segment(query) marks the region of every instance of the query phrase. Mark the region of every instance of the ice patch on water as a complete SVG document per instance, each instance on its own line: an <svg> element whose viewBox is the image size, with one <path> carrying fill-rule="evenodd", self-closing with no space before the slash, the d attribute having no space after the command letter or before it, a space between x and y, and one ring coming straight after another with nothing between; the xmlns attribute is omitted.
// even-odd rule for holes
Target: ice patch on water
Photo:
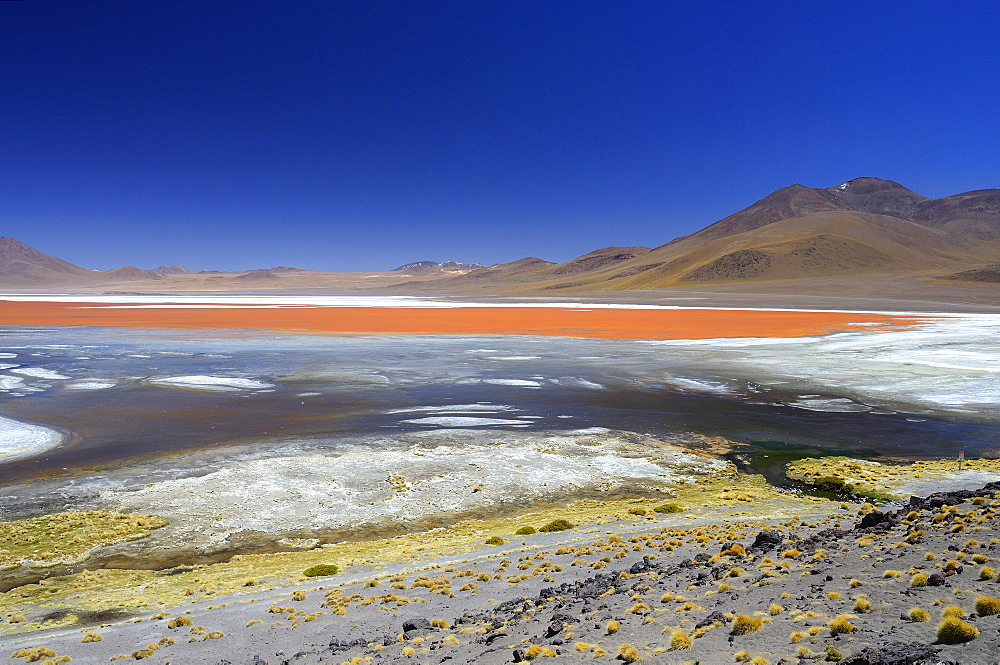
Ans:
<svg viewBox="0 0 1000 665"><path fill-rule="evenodd" d="M58 445L62 439L61 435L56 431L48 428L0 416L0 461L7 461L15 458L33 455Z"/></svg>
<svg viewBox="0 0 1000 665"><path fill-rule="evenodd" d="M53 370L37 367L22 367L20 368L9 370L13 373L31 377L49 380L61 380L70 379L71 377L61 374Z"/></svg>
<svg viewBox="0 0 1000 665"><path fill-rule="evenodd" d="M303 393L298 393L297 396L301 397L305 397L318 396L323 394L319 392L301 392Z"/></svg>
<svg viewBox="0 0 1000 665"><path fill-rule="evenodd" d="M442 416L438 417L429 417L403 420L404 423L424 425L436 425L444 427L469 427L488 426L511 425L526 425L532 422L528 420L502 419L474 417L448 416Z"/></svg>
<svg viewBox="0 0 1000 665"><path fill-rule="evenodd" d="M10 376L0 376L0 390L15 390L22 389L25 384L23 378Z"/></svg>
<svg viewBox="0 0 1000 665"><path fill-rule="evenodd" d="M100 390L112 388L116 385L116 381L108 380L94 379L67 383L64 387L68 389L79 390Z"/></svg>
<svg viewBox="0 0 1000 665"><path fill-rule="evenodd" d="M789 402L789 406L796 408L812 411L823 412L867 412L871 411L871 407L853 401L845 398L838 398L824 399L816 397L810 398L801 398L797 400Z"/></svg>
<svg viewBox="0 0 1000 665"><path fill-rule="evenodd" d="M0 352L0 358L16 358L17 354L16 353L4 352Z"/></svg>
<svg viewBox="0 0 1000 665"><path fill-rule="evenodd" d="M0 363L0 370L4 370L16 368L21 366L19 364L11 363Z"/></svg>
<svg viewBox="0 0 1000 665"><path fill-rule="evenodd" d="M516 408L508 405L496 405L480 403L473 404L463 404L431 406L422 406L391 409L382 412L388 414L415 413L464 413L483 412L494 413L500 411L516 411Z"/></svg>
<svg viewBox="0 0 1000 665"><path fill-rule="evenodd" d="M541 384L537 381L518 379L483 379L482 382L487 384L536 388L540 388Z"/></svg>
<svg viewBox="0 0 1000 665"><path fill-rule="evenodd" d="M590 390L608 390L604 385L590 381L581 377L562 377L558 379L548 379L552 383L558 385L573 387L584 388Z"/></svg>
<svg viewBox="0 0 1000 665"><path fill-rule="evenodd" d="M921 327L898 330L862 329L819 337L645 341L636 343L663 351L656 354L665 363L736 377L766 387L786 386L797 392L816 392L840 394L873 407L916 413L927 409L1000 416L1000 344L1000 314L949 314L927 319ZM650 363L650 370L637 372L649 384L661 380L654 372L655 361Z"/></svg>
<svg viewBox="0 0 1000 665"><path fill-rule="evenodd" d="M665 380L665 383L685 390L689 390L701 392L707 392L719 394L733 394L735 391L729 386L723 383L704 379L697 379L686 377L671 377Z"/></svg>
<svg viewBox="0 0 1000 665"><path fill-rule="evenodd" d="M539 356L530 356L527 355L523 356L490 356L483 358L487 360L506 361L519 361L536 360L542 358Z"/></svg>
<svg viewBox="0 0 1000 665"><path fill-rule="evenodd" d="M203 389L208 390L231 390L254 389L273 388L274 384L258 380L235 377L228 377L204 375L190 375L186 376L170 377L150 380L150 382L162 386Z"/></svg>

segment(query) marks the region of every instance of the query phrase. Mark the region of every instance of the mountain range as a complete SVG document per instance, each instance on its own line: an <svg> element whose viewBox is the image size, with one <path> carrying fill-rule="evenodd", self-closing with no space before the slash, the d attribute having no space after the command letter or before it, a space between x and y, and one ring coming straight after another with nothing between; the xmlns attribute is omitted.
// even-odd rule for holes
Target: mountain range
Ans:
<svg viewBox="0 0 1000 665"><path fill-rule="evenodd" d="M990 282L1000 258L1000 189L978 190L931 200L892 181L863 176L829 188L811 188L796 184L780 189L751 205L696 232L651 249L643 247L608 247L558 265L530 257L450 279L401 285L421 292L445 287L467 291L511 290L513 286L526 290L586 291L644 289L741 282L763 282L865 275L908 275Z"/></svg>
<svg viewBox="0 0 1000 665"><path fill-rule="evenodd" d="M138 288L209 290L244 288L366 288L391 287L397 291L479 293L607 291L741 283L789 281L850 276L908 276L975 282L1000 282L1000 189L977 190L935 199L926 198L893 181L864 176L829 188L811 188L796 184L780 189L751 205L696 232L655 247L606 247L560 264L532 257L488 267L473 263L417 261L389 271L370 273L335 273L280 267L232 273L213 271L193 272L177 265L145 270L129 266L108 271L89 270L41 252L8 237L0 238L0 288L33 288L49 286L96 288L124 282Z"/></svg>

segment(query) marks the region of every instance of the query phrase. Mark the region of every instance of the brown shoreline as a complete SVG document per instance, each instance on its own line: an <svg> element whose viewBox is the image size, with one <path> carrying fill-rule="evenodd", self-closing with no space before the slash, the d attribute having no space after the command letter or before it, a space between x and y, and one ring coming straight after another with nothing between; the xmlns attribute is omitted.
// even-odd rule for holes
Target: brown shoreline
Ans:
<svg viewBox="0 0 1000 665"><path fill-rule="evenodd" d="M517 335L620 339L702 339L744 337L800 337L855 330L892 330L919 325L934 317L923 316L796 310L704 309L647 309L474 306L453 308L387 307L235 307L223 304L216 307L133 307L104 303L14 302L0 300L0 325L23 326L79 326L147 328L272 330L293 333L438 335Z"/></svg>

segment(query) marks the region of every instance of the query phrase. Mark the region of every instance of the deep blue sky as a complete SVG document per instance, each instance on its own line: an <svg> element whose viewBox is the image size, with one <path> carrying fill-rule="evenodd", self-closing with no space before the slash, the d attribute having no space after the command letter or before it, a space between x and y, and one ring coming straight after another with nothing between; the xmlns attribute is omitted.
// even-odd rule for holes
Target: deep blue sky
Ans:
<svg viewBox="0 0 1000 665"><path fill-rule="evenodd" d="M284 265L333 270L386 269L416 259L504 262L529 255L559 261L611 244L655 246L707 225L792 182L826 187L863 174L893 179L929 197L1000 185L1000 11L996 2L910 2L519 1L122 0L0 1L0 233L89 268L181 263L193 268L239 269Z"/></svg>

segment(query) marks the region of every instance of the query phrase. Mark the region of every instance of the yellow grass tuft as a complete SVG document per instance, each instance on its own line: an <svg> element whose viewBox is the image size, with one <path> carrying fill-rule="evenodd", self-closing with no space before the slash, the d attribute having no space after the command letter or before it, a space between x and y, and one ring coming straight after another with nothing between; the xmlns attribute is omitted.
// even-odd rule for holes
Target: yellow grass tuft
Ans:
<svg viewBox="0 0 1000 665"><path fill-rule="evenodd" d="M763 625L762 619L749 616L741 613L736 616L731 630L731 634L736 635L744 635L753 633L761 629Z"/></svg>
<svg viewBox="0 0 1000 665"><path fill-rule="evenodd" d="M632 663L641 662L641 658L637 649L637 648L627 643L622 643L619 648L619 659L626 663Z"/></svg>
<svg viewBox="0 0 1000 665"><path fill-rule="evenodd" d="M671 650L683 650L692 648L693 644L691 637L681 630L672 630L670 638L670 646Z"/></svg>
<svg viewBox="0 0 1000 665"><path fill-rule="evenodd" d="M987 616L1000 614L1000 598L985 596L981 596L976 599L975 604L976 613L981 616Z"/></svg>
<svg viewBox="0 0 1000 665"><path fill-rule="evenodd" d="M944 617L949 617L964 618L968 615L960 606L952 605L947 607L943 610L942 615Z"/></svg>
<svg viewBox="0 0 1000 665"><path fill-rule="evenodd" d="M831 636L836 636L841 634L845 634L857 631L857 626L850 623L848 615L844 615L842 614L831 620L828 624Z"/></svg>
<svg viewBox="0 0 1000 665"><path fill-rule="evenodd" d="M955 616L946 616L940 623L937 628L937 633L938 642L944 644L957 644L967 642L977 638L979 635L979 630L974 626Z"/></svg>
<svg viewBox="0 0 1000 665"><path fill-rule="evenodd" d="M866 599L862 597L855 598L855 603L853 611L861 614L870 613L874 611L870 602Z"/></svg>

